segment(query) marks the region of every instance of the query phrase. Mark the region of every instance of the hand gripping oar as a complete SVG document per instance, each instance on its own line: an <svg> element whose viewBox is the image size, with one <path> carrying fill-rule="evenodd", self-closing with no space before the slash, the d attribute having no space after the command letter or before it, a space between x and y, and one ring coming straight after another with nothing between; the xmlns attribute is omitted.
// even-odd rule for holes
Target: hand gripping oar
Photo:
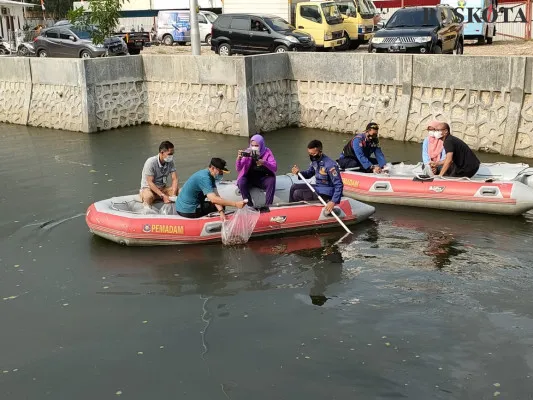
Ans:
<svg viewBox="0 0 533 400"><path fill-rule="evenodd" d="M325 201L322 198L315 190L312 186L303 176L300 172L298 172L298 176L299 176L301 180L303 180L312 192L316 194L318 198L325 207L327 205ZM352 233L349 229L342 221L336 213L332 211L333 212L331 212L335 218L344 229L345 229L347 233L352 234Z"/></svg>

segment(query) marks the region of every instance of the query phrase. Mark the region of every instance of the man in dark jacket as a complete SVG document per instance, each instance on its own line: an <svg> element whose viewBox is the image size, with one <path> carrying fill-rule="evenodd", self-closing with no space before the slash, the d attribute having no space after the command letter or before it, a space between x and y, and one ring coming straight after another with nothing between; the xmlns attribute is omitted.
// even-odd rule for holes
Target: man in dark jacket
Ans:
<svg viewBox="0 0 533 400"><path fill-rule="evenodd" d="M305 179L311 179L314 175L317 183L313 185L315 190L327 204L325 208L328 213L332 211L335 205L340 203L343 190L343 184L337 163L323 153L322 143L318 140L312 140L308 145L308 152L311 162L309 168L305 171L301 171L301 174ZM290 190L289 202L318 200L318 198L307 186L304 182L300 184L293 184ZM300 170L295 164L292 169L292 174L298 174Z"/></svg>
<svg viewBox="0 0 533 400"><path fill-rule="evenodd" d="M430 162L430 166L434 172L440 165L442 167L438 176L462 177L466 177L470 178L475 175L479 168L480 162L478 158L465 142L456 137L451 135L449 124L443 122L439 125L438 130L434 131L434 137L443 141L446 154L445 159L437 162Z"/></svg>
<svg viewBox="0 0 533 400"><path fill-rule="evenodd" d="M369 172L380 173L382 169L386 164L385 157L379 145L378 134L379 127L376 123L372 122L367 125L365 132L356 134L354 138L345 146L337 162L342 169L353 168L359 167L362 172ZM375 158L370 157L373 153Z"/></svg>

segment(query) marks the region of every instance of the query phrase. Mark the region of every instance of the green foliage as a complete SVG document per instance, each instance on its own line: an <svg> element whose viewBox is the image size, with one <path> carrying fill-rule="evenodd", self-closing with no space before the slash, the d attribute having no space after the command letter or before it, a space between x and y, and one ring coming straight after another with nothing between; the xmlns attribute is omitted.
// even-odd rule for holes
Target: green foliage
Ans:
<svg viewBox="0 0 533 400"><path fill-rule="evenodd" d="M94 44L99 44L103 43L104 39L110 36L115 30L118 24L120 15L120 11L124 2L130 0L93 0L89 3L91 7L90 22L99 28L95 31L92 39Z"/></svg>
<svg viewBox="0 0 533 400"><path fill-rule="evenodd" d="M80 7L76 9L72 9L67 12L67 18L71 24L81 25L85 26L89 24L89 16L85 11L83 7Z"/></svg>
<svg viewBox="0 0 533 400"><path fill-rule="evenodd" d="M69 11L68 18L71 23L84 26L93 26L97 29L92 30L92 42L95 44L103 44L104 40L109 37L115 31L119 21L120 11L124 3L130 0L90 0L90 13L86 13L84 9L80 7L78 9Z"/></svg>

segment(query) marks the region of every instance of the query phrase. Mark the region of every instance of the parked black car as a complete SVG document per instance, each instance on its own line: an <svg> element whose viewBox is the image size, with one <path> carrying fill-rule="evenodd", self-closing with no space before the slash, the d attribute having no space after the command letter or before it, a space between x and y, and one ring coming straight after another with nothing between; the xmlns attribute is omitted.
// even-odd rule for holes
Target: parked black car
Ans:
<svg viewBox="0 0 533 400"><path fill-rule="evenodd" d="M439 5L424 7L407 7L397 10L387 22L384 28L377 31L368 46L368 51L373 53L380 52L431 53L438 54L442 53L463 54L464 37L463 32L463 25L451 7Z"/></svg>
<svg viewBox="0 0 533 400"><path fill-rule="evenodd" d="M316 51L316 45L314 39L308 34L298 30L283 19L274 15L244 14L222 14L214 21L212 29L211 49L219 55L228 56L233 53L246 54L252 54L293 51Z"/></svg>
<svg viewBox="0 0 533 400"><path fill-rule="evenodd" d="M92 42L92 38L93 27L84 27L67 24L61 24L56 26L42 30L39 36L34 39L34 46L36 55L40 57L89 58L107 56L124 55L128 54L127 44L120 38L116 37L112 37L105 39L104 43L97 45Z"/></svg>

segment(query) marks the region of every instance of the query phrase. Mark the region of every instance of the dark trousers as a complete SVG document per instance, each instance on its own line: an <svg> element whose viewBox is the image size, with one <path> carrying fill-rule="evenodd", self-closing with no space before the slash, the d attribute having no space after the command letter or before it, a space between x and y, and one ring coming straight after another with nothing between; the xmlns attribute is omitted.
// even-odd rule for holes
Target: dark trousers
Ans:
<svg viewBox="0 0 533 400"><path fill-rule="evenodd" d="M360 168L359 172L372 172L372 167L368 168L369 169L364 169L358 160L350 157L343 157L345 158L341 158L336 162L338 163L340 168L342 169L353 168L359 167ZM369 161L373 164L371 165L376 165L378 164L376 159L374 158L369 158Z"/></svg>
<svg viewBox="0 0 533 400"><path fill-rule="evenodd" d="M188 218L199 218L207 215L213 212L217 212L218 210L214 204L206 200L202 199L202 200L197 208L195 213L184 213L177 211L177 214L183 217Z"/></svg>
<svg viewBox="0 0 533 400"><path fill-rule="evenodd" d="M319 199L316 193L313 193L305 183L299 183L291 185L290 191L289 202L310 201L315 201ZM331 196L319 194L325 202L331 201Z"/></svg>
<svg viewBox="0 0 533 400"><path fill-rule="evenodd" d="M474 176L478 170L479 166L474 169L468 169L468 170L460 168L456 165L452 163L452 164L448 169L444 175L446 176L453 177L466 177L470 178Z"/></svg>
<svg viewBox="0 0 533 400"><path fill-rule="evenodd" d="M251 187L256 187L261 189L266 190L265 205L269 205L273 204L275 189L276 177L271 175L261 176L251 174L249 175L244 175L237 181L237 185L241 193L243 200L246 199L248 200L248 205L253 207L253 202L251 197L250 190Z"/></svg>

